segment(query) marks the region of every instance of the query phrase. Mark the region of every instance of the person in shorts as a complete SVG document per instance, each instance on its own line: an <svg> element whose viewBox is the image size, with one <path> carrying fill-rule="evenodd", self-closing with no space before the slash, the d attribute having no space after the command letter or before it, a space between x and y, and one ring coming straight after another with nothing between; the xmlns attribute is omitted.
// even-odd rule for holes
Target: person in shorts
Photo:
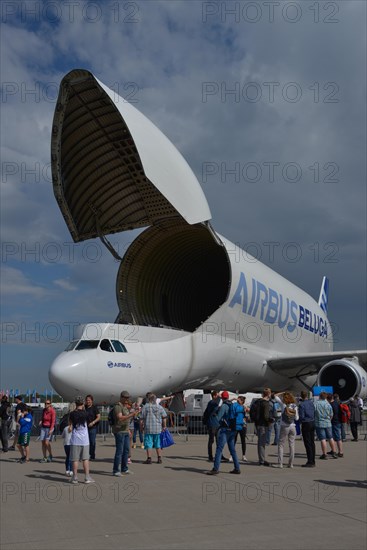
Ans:
<svg viewBox="0 0 367 550"><path fill-rule="evenodd" d="M152 464L152 448L156 449L157 457L157 463L162 464L162 454L160 438L161 431L166 429L166 424L167 414L163 407L156 403L157 399L156 395L152 394L148 397L148 401L143 407L141 415L141 424L144 431L144 444L147 454L147 458L144 464Z"/></svg>
<svg viewBox="0 0 367 550"><path fill-rule="evenodd" d="M321 445L322 455L321 453L320 459L326 460L328 458L326 450L327 451L326 441L329 442L332 452L331 457L337 459L336 447L332 433L332 425L331 420L333 416L333 409L326 399L326 392L321 392L319 396L319 400L315 402L315 423L316 433Z"/></svg>
<svg viewBox="0 0 367 550"><path fill-rule="evenodd" d="M21 457L19 461L21 463L29 462L29 458L30 454L29 448L30 438L33 421L31 412L31 408L26 407L24 411L20 413L18 420L19 426L19 432L17 444L18 449L21 453Z"/></svg>
<svg viewBox="0 0 367 550"><path fill-rule="evenodd" d="M331 421L332 427L332 435L337 447L338 453L338 458L343 458L344 454L343 454L342 431L341 413L339 396L337 393L331 394L327 394L327 399L331 406L333 410L333 416ZM331 455L333 453L332 449L326 454Z"/></svg>
<svg viewBox="0 0 367 550"><path fill-rule="evenodd" d="M69 432L71 432L70 445L70 460L72 464L73 474L70 481L74 484L78 484L78 479L77 475L78 469L78 463L80 459L82 461L85 478L85 483L89 484L94 482L89 473L89 446L88 423L88 416L84 406L84 400L82 396L76 396L75 401L76 409L69 414Z"/></svg>
<svg viewBox="0 0 367 550"><path fill-rule="evenodd" d="M44 408L42 412L42 418L39 424L41 426L40 439L42 443L42 449L43 457L40 461L41 463L50 462L53 460L51 445L50 441L54 432L56 421L56 412L51 403L51 399L46 399Z"/></svg>

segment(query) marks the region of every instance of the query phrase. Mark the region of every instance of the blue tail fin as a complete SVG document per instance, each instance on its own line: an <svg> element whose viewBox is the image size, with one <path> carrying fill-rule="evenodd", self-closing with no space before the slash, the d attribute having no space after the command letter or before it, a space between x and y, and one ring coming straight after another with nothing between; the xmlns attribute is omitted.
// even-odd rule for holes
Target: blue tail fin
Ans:
<svg viewBox="0 0 367 550"><path fill-rule="evenodd" d="M329 285L329 281L327 277L324 276L323 279L318 304L324 312L327 315L328 301Z"/></svg>

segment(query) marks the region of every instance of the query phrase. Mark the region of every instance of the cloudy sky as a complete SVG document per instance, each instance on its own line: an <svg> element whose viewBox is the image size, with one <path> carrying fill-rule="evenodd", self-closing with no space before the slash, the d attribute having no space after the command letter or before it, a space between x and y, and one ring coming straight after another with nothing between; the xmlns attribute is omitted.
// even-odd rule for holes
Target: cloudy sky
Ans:
<svg viewBox="0 0 367 550"><path fill-rule="evenodd" d="M2 249L1 276L2 307L1 388L50 388L47 373L52 359L65 348L75 325L80 322L113 321L117 314L115 283L118 265L97 240L74 245L53 196L50 166L50 133L58 86L63 76L73 68L86 68L149 117L174 143L192 167L208 199L214 228L318 299L323 274L330 278L329 317L335 328L335 349L360 349L366 347L366 177L365 165L366 75L366 3L361 1L235 2L213 2L164 0L43 2L1 2L1 112L1 227ZM133 234L111 236L111 240L122 254Z"/></svg>

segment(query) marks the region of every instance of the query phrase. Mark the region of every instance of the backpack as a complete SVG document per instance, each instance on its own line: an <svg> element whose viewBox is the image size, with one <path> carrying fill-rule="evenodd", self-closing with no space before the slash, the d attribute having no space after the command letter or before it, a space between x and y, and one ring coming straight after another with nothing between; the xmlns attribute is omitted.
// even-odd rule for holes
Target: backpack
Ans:
<svg viewBox="0 0 367 550"><path fill-rule="evenodd" d="M234 431L236 430L236 426L237 414L233 406L233 403L227 403L228 407L228 411L224 416L221 421L221 427L223 427L232 430L230 431Z"/></svg>
<svg viewBox="0 0 367 550"><path fill-rule="evenodd" d="M276 400L273 404L273 408L272 411L274 420L276 421L280 419L282 415L282 408L280 404Z"/></svg>
<svg viewBox="0 0 367 550"><path fill-rule="evenodd" d="M341 423L349 423L351 414L350 411L350 410L347 404L341 403L339 407L340 407Z"/></svg>
<svg viewBox="0 0 367 550"><path fill-rule="evenodd" d="M260 419L260 410L261 398L258 398L251 403L250 410L250 420L256 424Z"/></svg>
<svg viewBox="0 0 367 550"><path fill-rule="evenodd" d="M295 421L296 411L296 410L290 407L286 406L285 407L281 416L283 424L291 424Z"/></svg>
<svg viewBox="0 0 367 550"><path fill-rule="evenodd" d="M66 413L61 419L59 423L59 433L62 434L65 428L68 426L69 422L69 413Z"/></svg>
<svg viewBox="0 0 367 550"><path fill-rule="evenodd" d="M236 431L237 427L237 413L235 410L234 405L232 402L229 406L228 419L228 425L231 431Z"/></svg>
<svg viewBox="0 0 367 550"><path fill-rule="evenodd" d="M107 419L108 419L108 422L111 427L115 425L115 415L114 411L115 405L114 405L112 406L111 406L109 411Z"/></svg>

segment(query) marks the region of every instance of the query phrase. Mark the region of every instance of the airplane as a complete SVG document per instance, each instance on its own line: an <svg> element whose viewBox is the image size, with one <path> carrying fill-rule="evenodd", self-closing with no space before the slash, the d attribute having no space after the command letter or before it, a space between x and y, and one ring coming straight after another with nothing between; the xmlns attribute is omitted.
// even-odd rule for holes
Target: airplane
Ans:
<svg viewBox="0 0 367 550"><path fill-rule="evenodd" d="M151 391L159 395L173 393L178 395L188 388L221 389L257 392L268 386L274 389L297 391L315 386L331 386L344 402L357 394L362 398L367 397L366 380L367 350L333 351L333 334L327 315L329 282L324 276L318 301L217 233L210 222L211 213L203 192L192 170L173 144L149 119L84 69L75 69L65 75L61 82L53 120L51 143L51 161L54 194L74 242L98 238L120 262L116 283L116 292L119 311L115 323L90 323L77 328L74 339L53 362L49 371L49 379L55 390L68 401L76 395L92 393L97 403L112 403L118 401L121 390L128 390L134 398ZM135 239L121 259L106 236L135 228L145 228Z"/></svg>

